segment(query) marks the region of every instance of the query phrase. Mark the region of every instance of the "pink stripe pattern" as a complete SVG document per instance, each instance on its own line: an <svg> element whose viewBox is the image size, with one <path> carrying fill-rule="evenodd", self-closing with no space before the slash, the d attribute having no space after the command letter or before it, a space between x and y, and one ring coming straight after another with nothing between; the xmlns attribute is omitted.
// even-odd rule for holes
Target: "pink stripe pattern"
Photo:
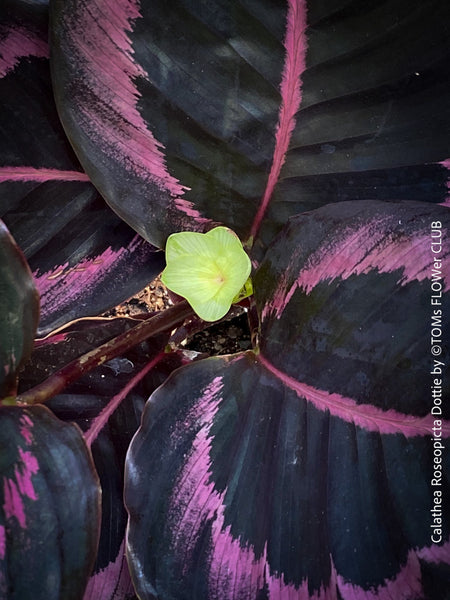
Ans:
<svg viewBox="0 0 450 600"><path fill-rule="evenodd" d="M15 468L15 479L17 483L17 487L20 494L32 500L37 500L38 498L32 483L32 475L38 473L39 467L36 457L32 455L29 451L24 451L19 447L19 457L21 462L20 465Z"/></svg>
<svg viewBox="0 0 450 600"><path fill-rule="evenodd" d="M134 59L132 45L127 33L131 30L131 23L141 16L137 0L124 0L115 4L112 10L109 0L93 0L89 2L80 2L78 11L70 17L70 23L66 23L66 32L69 37L68 42L77 57L76 71L82 70L83 85L92 91L96 101L81 102L78 107L80 114L79 124L84 132L111 158L124 166L138 177L156 184L163 191L169 192L177 209L202 223L210 220L203 219L192 203L182 197L188 189L169 173L165 161L164 148L152 135L137 108L139 95L134 79L145 77L146 73Z"/></svg>
<svg viewBox="0 0 450 600"><path fill-rule="evenodd" d="M22 496L20 494L17 485L13 480L4 477L3 482L3 489L4 501L3 508L6 520L15 518L20 526L23 530L26 526L26 519Z"/></svg>
<svg viewBox="0 0 450 600"><path fill-rule="evenodd" d="M4 501L3 508L6 519L15 518L21 528L25 529L27 524L24 503L25 498L36 501L38 497L32 482L32 476L39 472L39 465L35 456L29 450L18 447L18 460L15 466L13 478L3 477L3 493ZM33 426L33 422L25 413L20 420L21 427L20 431L26 446L31 446L33 441L31 430Z"/></svg>
<svg viewBox="0 0 450 600"><path fill-rule="evenodd" d="M306 0L288 0L287 26L284 44L286 53L281 85L281 104L278 124L275 137L275 146L272 164L263 198L252 225L250 237L255 237L260 227L270 201L288 150L290 140L296 123L295 116L299 109L302 97L301 90L301 76L306 67L306 55L307 45L305 32L307 27L306 12Z"/></svg>
<svg viewBox="0 0 450 600"><path fill-rule="evenodd" d="M100 599L111 600L121 600L124 598L132 597L134 591L125 556L125 539L120 546L116 560L91 577L86 588L83 600L96 600Z"/></svg>
<svg viewBox="0 0 450 600"><path fill-rule="evenodd" d="M174 438L183 437L187 429L197 428L198 432L191 448L186 457L183 468L175 483L170 503L168 529L171 533L171 547L183 568L183 577L198 568L196 549L200 537L204 535L205 528L209 529L211 537L207 545L209 552L207 563L208 599L221 600L225 598L254 598L259 590L266 589L269 600L336 600L338 592L344 600L409 600L423 598L423 591L419 558L427 562L450 562L449 544L409 551L405 564L401 565L396 575L377 586L366 589L347 580L337 571L331 554L329 560L330 575L328 583L310 593L307 578L298 584L287 581L283 573L274 572L271 568L268 557L268 539L261 553L257 555L253 546L232 534L230 525L226 524L225 512L227 489L219 493L215 488L211 465L212 435L211 430L223 398L222 393L223 381L218 376L203 391L194 407L173 432ZM419 425L404 428L400 425L383 427L383 421L377 414L378 425L371 429L386 433L401 433L420 435L424 432ZM342 415L342 406L338 406L338 415ZM267 368L267 362L258 358ZM391 413L386 421L392 420ZM301 388L302 394L307 388Z"/></svg>
<svg viewBox="0 0 450 600"><path fill-rule="evenodd" d="M286 281L292 280L292 275L298 261L298 254L294 253L289 264L271 301L263 308L263 318L272 313L279 319L297 289L301 289L309 294L315 286L324 281L330 282L338 278L344 280L353 275L366 274L373 270L382 273L391 273L397 270L401 271L397 284L403 286L413 281L423 281L431 276L433 259L430 249L430 238L429 223L427 231L420 232L413 238L406 233L394 232L386 235L386 231L392 230L392 217L386 216L355 229L350 227L338 240L332 238L324 241L317 251L310 256L305 266L296 277L294 283L289 286ZM445 243L442 254L442 282L444 291L448 291L450 287L450 253L449 244Z"/></svg>
<svg viewBox="0 0 450 600"><path fill-rule="evenodd" d="M48 58L49 54L48 43L40 38L37 34L23 27L12 28L11 27L0 30L0 79L15 68L19 62L21 58L30 56L41 58Z"/></svg>
<svg viewBox="0 0 450 600"><path fill-rule="evenodd" d="M43 182L52 180L53 181L72 181L89 182L90 180L88 176L82 172L72 171L68 171L53 169L25 167L0 167L0 182L11 181L30 181Z"/></svg>
<svg viewBox="0 0 450 600"><path fill-rule="evenodd" d="M208 595L209 600L221 600L234 597L238 589L240 597L253 598L258 589L262 589L267 584L271 600L327 600L335 597L329 588L324 588L310 596L306 579L299 587L285 582L283 574L272 573L268 562L266 548L261 556L257 557L252 546L242 547L240 540L233 537L229 526L225 526L224 512L226 491L219 493L214 489L214 482L211 476L210 454L211 448L211 428L222 400L221 391L223 386L221 377L216 377L204 391L191 413L184 419L182 431L174 431L175 436L183 436L186 427L196 426L201 425L183 469L174 486L169 517L169 527L172 534L172 546L184 568L184 575L189 571L196 559L194 552L199 534L207 523L211 522L211 547Z"/></svg>
<svg viewBox="0 0 450 600"><path fill-rule="evenodd" d="M416 552L410 550L406 563L400 570L396 577L385 581L382 585L366 590L357 585L348 582L340 575L336 574L337 586L344 600L419 600L423 597L423 589L421 581L421 568Z"/></svg>
<svg viewBox="0 0 450 600"><path fill-rule="evenodd" d="M33 432L32 434L33 423L31 419L28 415L24 414L21 416L20 423L21 427L20 432L25 442L28 446L32 444L33 440Z"/></svg>
<svg viewBox="0 0 450 600"><path fill-rule="evenodd" d="M214 482L209 482L210 476L209 472L210 430L222 399L220 393L223 386L221 377L216 377L204 391L192 411L187 416L181 430L174 430L173 434L174 438L184 436L184 427L189 427L197 422L200 429L195 439L193 447L185 463L182 474L175 483L169 515L171 530L174 534L173 544L175 548L183 557L182 561L186 570L194 558L193 554L195 543L195 536L202 523L213 517L218 500L218 495L214 490Z"/></svg>
<svg viewBox="0 0 450 600"><path fill-rule="evenodd" d="M419 558L427 562L436 564L441 563L450 564L450 541L448 540L441 545L433 544L431 546L420 549L417 553Z"/></svg>
<svg viewBox="0 0 450 600"><path fill-rule="evenodd" d="M257 358L261 365L301 398L303 398L321 411L329 411L330 414L364 429L370 431L374 431L384 434L392 434L401 433L407 437L433 435L433 428L435 424L435 419L433 415L429 414L423 417L416 417L400 413L392 409L386 411L369 404L358 404L352 399L344 397L338 394L318 389L300 382L279 370L260 353ZM450 437L450 422L442 421L442 437Z"/></svg>
<svg viewBox="0 0 450 600"><path fill-rule="evenodd" d="M96 258L86 259L71 267L67 264L62 265L49 272L41 273L37 270L33 273L40 296L43 316L49 314L77 298L81 298L86 294L88 289L95 288L115 262L130 256L141 244L148 244L137 234L126 249L122 248L116 251L109 248Z"/></svg>

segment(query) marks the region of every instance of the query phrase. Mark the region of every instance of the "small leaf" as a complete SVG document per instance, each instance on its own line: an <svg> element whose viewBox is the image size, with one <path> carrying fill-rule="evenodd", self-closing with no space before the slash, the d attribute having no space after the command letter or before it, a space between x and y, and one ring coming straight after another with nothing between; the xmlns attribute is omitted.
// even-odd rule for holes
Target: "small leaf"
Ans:
<svg viewBox="0 0 450 600"><path fill-rule="evenodd" d="M251 266L250 260L236 234L226 227L218 227L204 234L192 232L181 232L169 236L166 247L166 254L167 266L162 275L161 279L169 289L187 299L199 317L207 321L214 321L223 317L228 311L235 298L239 293L249 277Z"/></svg>

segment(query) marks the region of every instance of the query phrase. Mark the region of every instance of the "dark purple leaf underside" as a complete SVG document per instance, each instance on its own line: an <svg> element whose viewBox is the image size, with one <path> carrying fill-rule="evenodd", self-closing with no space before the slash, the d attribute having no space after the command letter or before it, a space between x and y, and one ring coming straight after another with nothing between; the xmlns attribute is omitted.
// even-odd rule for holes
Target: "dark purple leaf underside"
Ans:
<svg viewBox="0 0 450 600"><path fill-rule="evenodd" d="M47 15L45 8L6 1L0 8L0 213L24 253L34 274L41 297L40 336L76 318L98 314L126 299L144 287L163 267L163 258L148 244L142 240L107 207L83 172L70 147L58 118L54 103L48 64Z"/></svg>
<svg viewBox="0 0 450 600"><path fill-rule="evenodd" d="M334 204L293 219L278 238L253 279L262 320L260 352L206 360L180 370L152 395L144 412L142 427L132 442L127 461L125 499L130 515L128 551L136 591L142 598L236 600L304 600L445 599L450 589L447 577L450 562L449 507L438 501L450 494L450 465L443 449L450 436L449 408L438 400L448 396L448 383L442 375L450 358L448 344L443 338L438 358L430 353L430 323L443 330L441 316L450 310L450 253L448 209L420 203L358 203ZM435 456L443 459L433 471ZM440 303L430 304L433 292Z"/></svg>
<svg viewBox="0 0 450 600"><path fill-rule="evenodd" d="M84 168L112 207L140 233L162 248L169 233L185 229L204 229L219 221L231 227L244 239L257 234L265 247L289 216L335 201L367 199L405 199L441 203L447 198L448 121L449 73L447 26L449 11L448 4L396 1L385 4L355 2L341 7L329 2L320 3L291 0L287 3L257 2L194 2L187 0L174 3L122 0L108 11L105 1L58 0L52 10L53 77L60 114Z"/></svg>
<svg viewBox="0 0 450 600"><path fill-rule="evenodd" d="M5 226L0 219L0 399L16 395L17 376L20 368L31 353L39 315L39 299L30 270L23 255Z"/></svg>
<svg viewBox="0 0 450 600"><path fill-rule="evenodd" d="M32 408L6 407L0 408L0 466L2 477L0 492L0 596L12 600L31 598L38 600L79 600L82 596L95 559L100 521L100 491L92 460L78 428L57 420L45 407L37 406Z"/></svg>

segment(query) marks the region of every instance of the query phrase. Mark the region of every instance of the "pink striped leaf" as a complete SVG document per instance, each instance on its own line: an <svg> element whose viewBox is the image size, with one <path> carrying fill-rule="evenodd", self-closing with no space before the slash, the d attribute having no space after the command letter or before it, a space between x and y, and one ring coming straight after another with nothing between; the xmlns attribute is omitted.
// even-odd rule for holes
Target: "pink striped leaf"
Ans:
<svg viewBox="0 0 450 600"><path fill-rule="evenodd" d="M163 257L119 219L104 202L83 171L69 144L59 120L53 98L48 59L48 12L45 6L6 0L0 5L0 214L24 252L33 272L41 298L41 317L38 334L43 335L59 326L79 317L98 314L118 304L141 289L163 269Z"/></svg>
<svg viewBox="0 0 450 600"><path fill-rule="evenodd" d="M442 2L431 5L420 0L380 3L300 0L225 2L117 0L112 11L107 0L56 0L52 5L52 72L59 113L83 167L111 206L142 235L161 248L169 234L187 229L201 231L222 223L237 232L242 241L255 242L254 252L258 257L291 215L337 201L368 199L389 200L403 199L442 203L447 196L448 170L442 162L449 158L448 135L449 69L447 24L450 16L450 4Z"/></svg>
<svg viewBox="0 0 450 600"><path fill-rule="evenodd" d="M255 278L255 289L261 316L261 353L273 366L302 383L337 393L362 405L367 402L381 410L397 407L400 413L432 420L425 398L430 397L430 369L433 364L430 342L432 324L443 327L445 322L447 294L450 288L449 238L450 210L413 201L390 204L379 202L361 202L331 205L293 219L272 247ZM448 341L443 338L435 360L448 365ZM381 424L374 422L377 431ZM363 426L371 428L369 421Z"/></svg>
<svg viewBox="0 0 450 600"><path fill-rule="evenodd" d="M16 396L16 391L18 372L31 353L39 315L39 297L29 267L22 253L3 222L0 219L0 400Z"/></svg>
<svg viewBox="0 0 450 600"><path fill-rule="evenodd" d="M139 424L143 406L150 393L168 377L169 373L186 361L176 352L161 355L161 349L167 344L168 338L168 334L152 338L85 375L47 403L48 408L63 422L75 422L84 432L85 440L89 443L102 490L102 513L99 543L94 567L84 595L84 600L129 600L135 596L124 554L124 541L127 515L123 502L123 475L125 456L129 444ZM78 356L85 354L102 343L130 329L140 321L129 319L120 319L77 322L66 331L38 345L21 374L19 392L23 392L44 380L52 372L62 367ZM104 415L111 400L126 387L131 378L135 378L149 363L153 363L152 370L127 393L112 415Z"/></svg>
<svg viewBox="0 0 450 600"><path fill-rule="evenodd" d="M104 206L97 212L94 204L73 219L67 227L62 227L52 239L50 245L30 259L30 265L36 267L34 274L41 297L42 311L38 334L45 335L59 327L79 318L84 317L96 316L121 303L141 290L161 271L164 265L164 258L162 254L135 233ZM65 246L59 245L60 250L56 255L53 250L70 229L70 238ZM75 237L75 230L86 224L86 228L81 230L81 237Z"/></svg>
<svg viewBox="0 0 450 600"><path fill-rule="evenodd" d="M444 370L450 359L449 341L444 339L444 315L450 312L450 213L447 208L420 203L351 202L331 205L292 219L274 243L254 276L256 300L261 319L260 344L253 352L213 358L180 368L151 396L144 411L142 425L131 444L126 465L125 501L129 512L128 554L133 580L140 598L235 600L446 600L449 591L450 541L450 507L443 500L450 492L450 472L445 450L450 438L450 407L443 402L450 389Z"/></svg>
<svg viewBox="0 0 450 600"><path fill-rule="evenodd" d="M28 597L37 600L79 600L83 594L96 556L100 519L100 489L90 453L85 444L80 431L75 425L62 423L44 406L35 406L30 408L0 407L0 471L2 480L0 490L0 596L9 600L23 600Z"/></svg>
<svg viewBox="0 0 450 600"><path fill-rule="evenodd" d="M90 579L82 600L136 600L134 589L129 572L125 554L125 540L123 539L115 560L103 568L99 569L92 575Z"/></svg>

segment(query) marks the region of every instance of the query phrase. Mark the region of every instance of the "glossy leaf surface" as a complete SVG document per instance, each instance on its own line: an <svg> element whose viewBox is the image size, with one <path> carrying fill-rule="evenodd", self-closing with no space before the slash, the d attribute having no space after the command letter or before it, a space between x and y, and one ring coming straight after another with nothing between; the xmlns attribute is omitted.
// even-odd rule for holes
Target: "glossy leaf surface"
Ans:
<svg viewBox="0 0 450 600"><path fill-rule="evenodd" d="M4 407L0 408L0 469L2 477L0 523L0 596L12 600L23 600L27 598L38 600L79 600L82 596L95 559L100 521L100 489L91 456L77 427L57 420L46 407L38 406L30 408Z"/></svg>
<svg viewBox="0 0 450 600"><path fill-rule="evenodd" d="M427 415L430 409L424 399L429 397L431 353L430 335L433 321L444 328L450 284L449 238L450 211L446 208L411 202L395 203L361 202L331 205L305 215L298 215L288 224L266 257L255 278L256 299L261 313L261 352L274 366L300 382L350 398L363 405L368 401L384 411L396 406L401 413ZM450 347L442 336L439 354L433 357L448 365ZM449 392L450 381L444 381L443 394Z"/></svg>
<svg viewBox="0 0 450 600"><path fill-rule="evenodd" d="M382 598L444 600L450 589L447 575L450 562L448 521L449 507L438 504L438 522L429 511L439 491L444 498L450 491L450 464L442 448L450 436L449 406L436 416L430 386L449 358L449 346L443 342L438 364L430 358L431 281L438 264L431 251L431 229L441 231L441 313L450 311L449 209L418 203L358 203L329 206L291 220L269 252L254 279L261 320L260 352L210 359L181 369L150 397L144 412L142 426L131 445L128 457L125 499L130 515L128 550L134 583L141 598L187 599L345 600ZM432 485L434 455L440 450L439 484ZM442 398L449 392L443 377L439 387Z"/></svg>
<svg viewBox="0 0 450 600"><path fill-rule="evenodd" d="M103 201L79 165L60 124L53 98L48 61L49 50L47 41L48 17L45 5L6 0L0 6L0 214L24 252L34 274L41 297L41 316L39 334L43 335L63 324L82 316L96 315L121 302L141 289L160 272L163 266L163 257L120 220Z"/></svg>
<svg viewBox="0 0 450 600"><path fill-rule="evenodd" d="M37 292L30 270L22 253L2 221L0 219L0 400L7 397L16 395L17 376L20 368L31 352L39 315L39 300Z"/></svg>
<svg viewBox="0 0 450 600"><path fill-rule="evenodd" d="M202 230L220 222L237 232L242 240L259 235L259 243L265 248L289 216L336 201L367 199L401 199L443 202L447 196L448 165L441 163L449 158L449 58L448 37L449 7L447 3L396 0L388 3L291 1L287 2L194 2L187 0L177 2L120 0L111 12L106 1L58 0L52 5L53 77L60 114L83 166L109 203L140 233L162 248L169 233L185 230Z"/></svg>

